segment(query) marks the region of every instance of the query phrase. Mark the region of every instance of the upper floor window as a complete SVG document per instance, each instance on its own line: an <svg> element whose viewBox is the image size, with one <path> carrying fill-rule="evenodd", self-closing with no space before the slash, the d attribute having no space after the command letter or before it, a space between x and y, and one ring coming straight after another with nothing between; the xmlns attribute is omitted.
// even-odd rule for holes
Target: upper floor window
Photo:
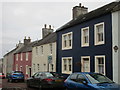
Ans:
<svg viewBox="0 0 120 90"><path fill-rule="evenodd" d="M95 72L97 72L105 75L105 56L95 56Z"/></svg>
<svg viewBox="0 0 120 90"><path fill-rule="evenodd" d="M41 46L41 54L43 54L43 46Z"/></svg>
<svg viewBox="0 0 120 90"><path fill-rule="evenodd" d="M20 54L21 56L21 62L23 58L23 57L22 53Z"/></svg>
<svg viewBox="0 0 120 90"><path fill-rule="evenodd" d="M36 55L38 55L38 47L36 45Z"/></svg>
<svg viewBox="0 0 120 90"><path fill-rule="evenodd" d="M62 73L70 73L68 74L72 73L72 58L70 57L64 57L66 58L62 58Z"/></svg>
<svg viewBox="0 0 120 90"><path fill-rule="evenodd" d="M104 37L105 39L104 34L104 22L97 24L95 24L95 45L97 45L104 44L105 40Z"/></svg>
<svg viewBox="0 0 120 90"><path fill-rule="evenodd" d="M87 28L82 28L81 31L81 45L82 47L87 46L89 46L89 27L85 27Z"/></svg>
<svg viewBox="0 0 120 90"><path fill-rule="evenodd" d="M50 54L52 54L52 44L49 44L50 48Z"/></svg>
<svg viewBox="0 0 120 90"><path fill-rule="evenodd" d="M67 49L72 49L72 32L68 32L70 33L63 34L62 37L62 50Z"/></svg>
<svg viewBox="0 0 120 90"><path fill-rule="evenodd" d="M28 53L26 51L26 61L28 61Z"/></svg>
<svg viewBox="0 0 120 90"><path fill-rule="evenodd" d="M16 59L18 62L18 54L16 54Z"/></svg>

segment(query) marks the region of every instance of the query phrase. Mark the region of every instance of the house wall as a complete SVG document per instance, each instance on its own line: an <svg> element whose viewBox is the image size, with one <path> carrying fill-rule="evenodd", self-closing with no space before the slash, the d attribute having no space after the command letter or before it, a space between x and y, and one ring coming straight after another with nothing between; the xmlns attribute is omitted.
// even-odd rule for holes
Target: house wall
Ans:
<svg viewBox="0 0 120 90"><path fill-rule="evenodd" d="M112 27L111 18L111 14L109 14L96 18L93 19L74 26L61 31L58 31L57 34L57 62L56 67L57 65L57 71L60 72L61 72L62 68L61 66L62 64L62 57L72 57L73 59L73 66L72 70L74 70L71 72L79 72L81 71L81 67L77 63L81 62L81 56L90 56L90 70L91 72L95 72L95 56L98 55L105 55L106 65L105 63L106 69L106 73L105 75L112 79ZM99 45L95 46L94 43L94 25L98 23L100 23L103 22L105 23L105 44L101 45ZM62 34L67 33L69 32L73 32L73 42L72 49L64 50L62 50ZM89 25L89 46L87 47L81 47L81 28L88 27Z"/></svg>
<svg viewBox="0 0 120 90"><path fill-rule="evenodd" d="M113 80L118 83L120 84L120 76L119 78L120 74L120 59L119 61L120 55L120 48L119 50L120 44L120 11L116 11L118 12L113 12L112 15L112 28L113 42L112 43L113 51L112 56L113 54ZM118 49L116 52L114 49L115 46L119 47L118 48Z"/></svg>
<svg viewBox="0 0 120 90"><path fill-rule="evenodd" d="M40 46L38 46L33 47L32 52L32 74L33 74L39 71L47 71L52 71L51 66L51 64L53 64L53 70L55 73L56 69L56 41L55 43L51 43L52 45L52 54L50 54L50 45L49 47L50 42L49 44L45 44ZM52 56L52 63L50 64L49 65L49 69L48 66L48 56ZM43 46L43 54L41 54L41 46ZM38 48L38 53L36 53L36 47ZM39 65L39 70L38 69L38 63Z"/></svg>
<svg viewBox="0 0 120 90"><path fill-rule="evenodd" d="M7 72L7 56L4 56L3 61L3 72L6 76Z"/></svg>
<svg viewBox="0 0 120 90"><path fill-rule="evenodd" d="M14 56L15 60L14 58L14 70L16 70L16 63L18 66L18 71L22 71L24 73L25 77L26 78L30 77L30 73L29 68L31 68L32 52L26 52L22 53L23 57L22 55L23 59L21 61L21 53L18 54L18 60L16 60L16 53ZM28 53L28 60L26 60L26 53ZM27 69L26 70L26 65L28 65ZM21 66L22 68L23 69L20 68Z"/></svg>
<svg viewBox="0 0 120 90"><path fill-rule="evenodd" d="M1 58L0 61L0 73L4 72L3 71L3 58Z"/></svg>

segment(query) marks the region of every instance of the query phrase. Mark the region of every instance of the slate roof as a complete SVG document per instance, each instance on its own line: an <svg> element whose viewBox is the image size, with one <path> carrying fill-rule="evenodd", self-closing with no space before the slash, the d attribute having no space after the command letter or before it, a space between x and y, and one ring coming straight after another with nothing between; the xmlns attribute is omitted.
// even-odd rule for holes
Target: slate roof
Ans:
<svg viewBox="0 0 120 90"><path fill-rule="evenodd" d="M22 48L15 52L15 55L17 53L30 52L32 51L32 47L46 44L56 42L56 33L55 32L48 35L42 39L38 41L31 42L31 43L23 46Z"/></svg>
<svg viewBox="0 0 120 90"><path fill-rule="evenodd" d="M38 46L50 43L56 42L56 37L57 39L56 34L56 32L54 32L46 36L42 39L40 40L35 44L32 46Z"/></svg>
<svg viewBox="0 0 120 90"><path fill-rule="evenodd" d="M22 48L15 52L15 55L17 53L30 52L32 51L32 47L36 42L37 44L37 41L33 41L35 42L32 42L28 44L23 46Z"/></svg>
<svg viewBox="0 0 120 90"><path fill-rule="evenodd" d="M109 13L120 10L120 2L113 2L97 9L87 13L87 14L82 15L78 16L79 17L74 20L69 21L69 22L56 30L56 32L61 31L62 30L73 26L84 22L90 20L94 18L96 18Z"/></svg>

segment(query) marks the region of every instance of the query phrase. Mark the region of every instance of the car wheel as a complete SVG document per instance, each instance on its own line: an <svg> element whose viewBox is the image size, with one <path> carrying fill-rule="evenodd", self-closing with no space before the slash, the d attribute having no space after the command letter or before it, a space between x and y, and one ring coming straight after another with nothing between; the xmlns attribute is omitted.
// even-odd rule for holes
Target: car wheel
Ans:
<svg viewBox="0 0 120 90"><path fill-rule="evenodd" d="M28 88L31 87L29 83L27 81L27 86Z"/></svg>
<svg viewBox="0 0 120 90"><path fill-rule="evenodd" d="M39 88L39 90L42 90L42 85L40 83Z"/></svg>
<svg viewBox="0 0 120 90"><path fill-rule="evenodd" d="M68 90L67 86L66 88L65 86L64 90Z"/></svg>
<svg viewBox="0 0 120 90"><path fill-rule="evenodd" d="M12 84L13 81L10 77L9 82L11 82Z"/></svg>
<svg viewBox="0 0 120 90"><path fill-rule="evenodd" d="M9 78L7 81L9 82Z"/></svg>

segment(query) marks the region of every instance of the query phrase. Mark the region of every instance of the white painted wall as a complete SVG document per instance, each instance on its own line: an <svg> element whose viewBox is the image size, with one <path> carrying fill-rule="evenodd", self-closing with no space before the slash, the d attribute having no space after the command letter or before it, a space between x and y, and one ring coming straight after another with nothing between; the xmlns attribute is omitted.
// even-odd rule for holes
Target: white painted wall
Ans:
<svg viewBox="0 0 120 90"><path fill-rule="evenodd" d="M112 45L113 43L112 47L114 48L114 46L118 46L118 50L116 53L113 48L113 54L112 52L113 56L113 80L118 83L120 84L120 11L116 11L118 12L113 12L112 15L112 37L113 35L112 42L113 40Z"/></svg>
<svg viewBox="0 0 120 90"><path fill-rule="evenodd" d="M53 70L55 73L56 69L56 42L52 43L52 45L53 51L52 49L53 53L51 55L50 53L50 48L49 44L45 44L40 46L36 46L38 47L38 54L36 54L36 47L33 47L32 52L32 75L36 72L38 72L38 70L37 64L41 65L40 66L40 70L39 71L48 71L48 57L50 54L52 57ZM43 56L41 53L41 46L43 46ZM51 71L51 67L49 64L49 71ZM34 72L34 68L33 64L35 64L35 70Z"/></svg>

